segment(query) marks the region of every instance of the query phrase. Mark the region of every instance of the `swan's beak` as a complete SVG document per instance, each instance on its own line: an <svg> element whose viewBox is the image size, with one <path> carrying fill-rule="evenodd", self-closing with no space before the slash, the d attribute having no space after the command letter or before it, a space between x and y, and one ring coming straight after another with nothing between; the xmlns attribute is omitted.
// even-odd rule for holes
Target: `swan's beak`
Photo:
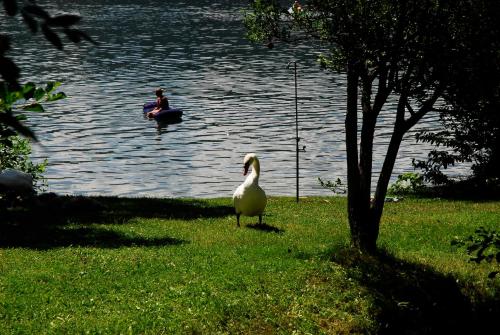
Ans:
<svg viewBox="0 0 500 335"><path fill-rule="evenodd" d="M245 176L248 172L248 171L250 164L248 164L248 163L244 165L244 170L243 175Z"/></svg>

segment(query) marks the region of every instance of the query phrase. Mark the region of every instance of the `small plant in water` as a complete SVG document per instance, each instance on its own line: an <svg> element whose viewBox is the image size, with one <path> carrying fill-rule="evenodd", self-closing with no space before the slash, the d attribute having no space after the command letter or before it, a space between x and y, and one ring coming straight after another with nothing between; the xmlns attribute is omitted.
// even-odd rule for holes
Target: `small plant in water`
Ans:
<svg viewBox="0 0 500 335"><path fill-rule="evenodd" d="M335 182L329 181L323 181L319 176L318 179L319 182L322 187L330 190L336 194L345 194L347 193L347 189L345 185L342 182L340 178L336 178Z"/></svg>

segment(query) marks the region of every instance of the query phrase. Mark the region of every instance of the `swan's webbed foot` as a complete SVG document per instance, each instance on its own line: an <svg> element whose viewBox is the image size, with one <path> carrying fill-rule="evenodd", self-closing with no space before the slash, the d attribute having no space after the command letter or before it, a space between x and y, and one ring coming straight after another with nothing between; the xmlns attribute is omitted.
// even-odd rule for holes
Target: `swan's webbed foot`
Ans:
<svg viewBox="0 0 500 335"><path fill-rule="evenodd" d="M262 223L262 215L259 215L259 225L263 224Z"/></svg>
<svg viewBox="0 0 500 335"><path fill-rule="evenodd" d="M236 214L237 220L237 227L240 227L240 214Z"/></svg>

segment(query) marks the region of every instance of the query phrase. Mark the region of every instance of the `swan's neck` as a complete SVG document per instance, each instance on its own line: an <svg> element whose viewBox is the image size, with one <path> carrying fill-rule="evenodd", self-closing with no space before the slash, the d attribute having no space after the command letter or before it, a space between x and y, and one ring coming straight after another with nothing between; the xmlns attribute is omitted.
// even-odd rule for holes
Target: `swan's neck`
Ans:
<svg viewBox="0 0 500 335"><path fill-rule="evenodd" d="M248 180L255 183L258 183L259 178L260 174L260 164L258 160L256 158L252 163L252 170L248 177Z"/></svg>

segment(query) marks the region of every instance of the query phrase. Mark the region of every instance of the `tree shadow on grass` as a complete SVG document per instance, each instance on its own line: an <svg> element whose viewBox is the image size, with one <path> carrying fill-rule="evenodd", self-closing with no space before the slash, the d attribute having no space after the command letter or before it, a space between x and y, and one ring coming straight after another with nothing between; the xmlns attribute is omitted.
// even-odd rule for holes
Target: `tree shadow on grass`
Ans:
<svg viewBox="0 0 500 335"><path fill-rule="evenodd" d="M16 207L0 209L0 247L21 247L41 249L69 246L90 246L112 248L123 246L154 246L177 245L187 242L169 237L155 239L131 236L102 227L103 224L125 224L134 218L155 218L192 220L205 217L223 217L235 212L231 206L214 205L208 201L198 200L140 198L101 197L65 196L58 196L54 194L44 194L22 203Z"/></svg>
<svg viewBox="0 0 500 335"><path fill-rule="evenodd" d="M26 203L18 210L12 210L2 213L6 222L33 222L37 224L47 224L52 225L72 223L89 223L110 224L124 223L133 218L155 218L191 220L206 217L223 217L234 213L234 207L214 205L206 201L200 200L145 198L97 197L71 196L58 196L54 194L43 194Z"/></svg>
<svg viewBox="0 0 500 335"><path fill-rule="evenodd" d="M439 198L451 200L456 200L480 202L496 201L500 200L500 184L497 182L493 182L487 183L481 180L470 178L465 180L453 181L447 184L427 187L418 192L417 196L427 198Z"/></svg>
<svg viewBox="0 0 500 335"><path fill-rule="evenodd" d="M352 250L344 249L333 255L333 261L341 265L347 269L350 276L357 280L361 286L366 287L373 297L375 312L379 325L378 334L486 334L489 329L497 329L500 312L500 297L488 298L475 291L467 292L471 287L461 287L455 278L441 274L428 266L412 263L398 259L384 252L376 256L365 256L355 255Z"/></svg>
<svg viewBox="0 0 500 335"><path fill-rule="evenodd" d="M62 247L84 247L107 248L132 247L160 247L181 245L189 242L185 240L169 237L151 238L147 238L139 236L132 236L94 225L88 226L53 226L41 225L37 226L31 225L28 226L24 225L6 224L0 226L0 248L26 248L38 250L45 250Z"/></svg>

